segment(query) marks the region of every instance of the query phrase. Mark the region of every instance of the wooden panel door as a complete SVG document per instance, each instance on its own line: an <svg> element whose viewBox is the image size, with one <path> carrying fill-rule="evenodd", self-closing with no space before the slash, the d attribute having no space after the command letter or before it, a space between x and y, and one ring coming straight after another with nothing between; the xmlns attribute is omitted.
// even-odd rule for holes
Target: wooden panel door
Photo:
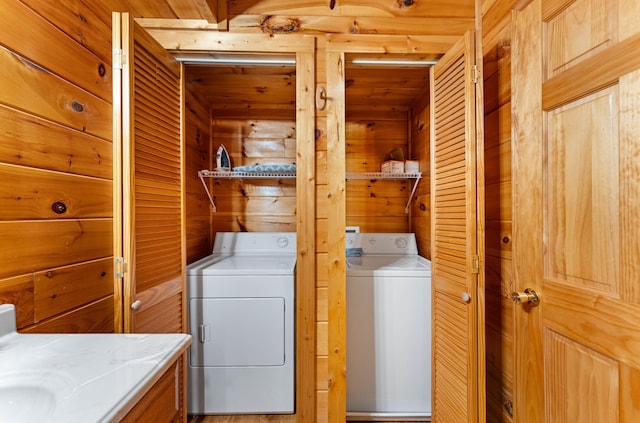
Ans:
<svg viewBox="0 0 640 423"><path fill-rule="evenodd" d="M516 378L514 404L514 422L640 422L638 391L640 383L640 229L640 60L637 53L640 49L640 5L637 1L615 0L563 2L535 0L514 15L513 58L514 245L515 285L519 292L528 287L539 293L539 306L517 306L515 317Z"/></svg>
<svg viewBox="0 0 640 423"><path fill-rule="evenodd" d="M481 246L485 243L482 232L483 202L477 184L484 182L481 176L483 144L476 128L476 100L477 78L475 69L475 35L469 31L431 70L432 121L431 148L432 233L433 355L433 422L472 422L485 421L484 391L484 303L483 280L480 265L483 261Z"/></svg>
<svg viewBox="0 0 640 423"><path fill-rule="evenodd" d="M114 63L122 62L122 79L114 84L121 89L121 164L122 192L115 194L122 207L122 227L115 232L122 234L123 280L122 296L124 332L181 332L185 331L184 288L184 258L183 177L181 131L181 65L126 14L114 14L114 20L120 22L121 35L116 34L114 45L121 45L122 59L115 57Z"/></svg>

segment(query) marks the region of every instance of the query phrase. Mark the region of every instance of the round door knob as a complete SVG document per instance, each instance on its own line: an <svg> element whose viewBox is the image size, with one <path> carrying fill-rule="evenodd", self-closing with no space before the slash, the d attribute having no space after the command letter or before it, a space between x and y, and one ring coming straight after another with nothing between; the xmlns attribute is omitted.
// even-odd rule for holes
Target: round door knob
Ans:
<svg viewBox="0 0 640 423"><path fill-rule="evenodd" d="M135 311L139 311L142 307L142 301L138 300L135 300L131 305L131 309Z"/></svg>
<svg viewBox="0 0 640 423"><path fill-rule="evenodd" d="M534 290L530 288L526 288L523 292L514 292L509 296L515 304L528 304L532 306L537 306L539 303L539 298L537 294Z"/></svg>
<svg viewBox="0 0 640 423"><path fill-rule="evenodd" d="M462 301L466 303L470 303L471 301L471 297L469 293L465 292L464 291L461 295L461 297Z"/></svg>

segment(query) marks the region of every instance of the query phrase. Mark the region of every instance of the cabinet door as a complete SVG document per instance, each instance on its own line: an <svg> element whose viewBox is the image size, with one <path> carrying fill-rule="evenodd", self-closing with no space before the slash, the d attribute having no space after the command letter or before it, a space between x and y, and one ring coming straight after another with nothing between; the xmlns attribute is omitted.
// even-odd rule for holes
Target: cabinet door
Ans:
<svg viewBox="0 0 640 423"><path fill-rule="evenodd" d="M114 71L114 120L116 127L114 140L117 150L116 178L120 178L122 184L114 184L119 192L114 193L116 214L121 217L114 231L121 239L116 241L117 257L123 257L121 298L123 330L127 332L184 332L184 301L183 188L182 144L181 139L181 65L126 14L114 14L114 46L121 46L121 54L114 57L115 68L121 63L122 71L118 81Z"/></svg>
<svg viewBox="0 0 640 423"><path fill-rule="evenodd" d="M440 422L470 422L484 421L484 306L483 279L480 264L483 260L481 247L484 243L482 226L484 202L479 187L482 182L482 141L476 126L476 84L474 50L474 34L470 31L431 68L432 124L431 146L432 220L433 351L433 420Z"/></svg>

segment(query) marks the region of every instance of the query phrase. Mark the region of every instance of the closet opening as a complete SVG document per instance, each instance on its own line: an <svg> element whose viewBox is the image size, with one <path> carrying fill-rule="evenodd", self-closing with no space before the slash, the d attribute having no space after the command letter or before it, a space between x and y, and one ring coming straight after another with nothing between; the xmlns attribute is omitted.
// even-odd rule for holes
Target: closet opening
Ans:
<svg viewBox="0 0 640 423"><path fill-rule="evenodd" d="M360 232L415 233L420 255L430 258L429 142L430 138L429 69L437 60L440 55L430 54L373 54L351 53L345 55L345 140L345 154L347 179L346 188L346 226L359 228ZM382 171L385 164L385 175L368 177L367 173ZM420 179L410 176L416 173L421 173ZM397 178L392 178L388 173L396 174Z"/></svg>
<svg viewBox="0 0 640 423"><path fill-rule="evenodd" d="M199 53L177 54L175 58L184 63L186 87L207 107L209 114L211 141L207 152L210 159L205 169L217 170L216 154L222 145L228 153L230 170L241 172L210 178L207 182L215 212L211 214L212 238L218 232L296 232L296 187L295 176L296 154L296 59L294 54L225 53ZM290 172L279 178L281 171ZM209 214L207 209L202 211L204 216Z"/></svg>
<svg viewBox="0 0 640 423"><path fill-rule="evenodd" d="M429 68L438 60L436 55L364 54L345 54L345 124L346 224L351 233L346 233L346 291L347 421L429 421L431 417L431 306L430 227L430 117Z"/></svg>

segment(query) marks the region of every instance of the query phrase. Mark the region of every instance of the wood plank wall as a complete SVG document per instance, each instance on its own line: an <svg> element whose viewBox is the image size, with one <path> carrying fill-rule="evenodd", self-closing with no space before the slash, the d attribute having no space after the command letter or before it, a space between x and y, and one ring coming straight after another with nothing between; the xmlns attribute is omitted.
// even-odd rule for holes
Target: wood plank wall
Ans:
<svg viewBox="0 0 640 423"><path fill-rule="evenodd" d="M21 330L32 332L110 332L114 330L112 167L111 13L98 2L58 3L31 0L6 0L0 4L0 26L2 30L0 56L0 303L16 303L18 325Z"/></svg>
<svg viewBox="0 0 640 423"><path fill-rule="evenodd" d="M513 1L483 0L482 5L483 59L485 130L486 254L486 328L487 422L512 422L514 356L513 335L514 309L512 301L507 297L513 290L512 248L511 125L511 57L510 52L511 30L511 10L517 2Z"/></svg>
<svg viewBox="0 0 640 423"><path fill-rule="evenodd" d="M427 85L424 92L419 95L412 106L410 112L410 145L411 157L418 158L419 168L423 176L417 187L411 203L410 216L410 231L416 234L419 254L429 259L431 258L431 207L430 150L430 98Z"/></svg>
<svg viewBox="0 0 640 423"><path fill-rule="evenodd" d="M213 216L213 233L223 231L274 232L279 231L296 232L296 190L295 179L272 179L215 179L211 182L212 192L217 209ZM295 115L288 119L278 116L270 116L268 112L258 115L252 114L249 119L216 118L214 110L212 124L212 150L214 155L220 145L224 145L230 155L232 166L263 165L288 165L295 164L296 152L296 128Z"/></svg>
<svg viewBox="0 0 640 423"><path fill-rule="evenodd" d="M210 136L211 126L210 111L208 105L201 99L187 86L185 94L185 105L184 109L185 117L184 139L185 163L185 183L186 231L186 259L187 265L211 253L213 241L211 223L211 205L205 192L201 181L197 174L198 170L211 169L211 141Z"/></svg>
<svg viewBox="0 0 640 423"><path fill-rule="evenodd" d="M350 110L347 103L346 114L346 172L380 172L383 161L390 156L391 150L398 148L403 150L406 157L409 155L408 110ZM362 232L409 232L409 214L405 213L405 207L408 201L412 186L412 180L354 180L347 180L346 191L346 226L359 226ZM386 87L389 91L393 91L393 87Z"/></svg>

